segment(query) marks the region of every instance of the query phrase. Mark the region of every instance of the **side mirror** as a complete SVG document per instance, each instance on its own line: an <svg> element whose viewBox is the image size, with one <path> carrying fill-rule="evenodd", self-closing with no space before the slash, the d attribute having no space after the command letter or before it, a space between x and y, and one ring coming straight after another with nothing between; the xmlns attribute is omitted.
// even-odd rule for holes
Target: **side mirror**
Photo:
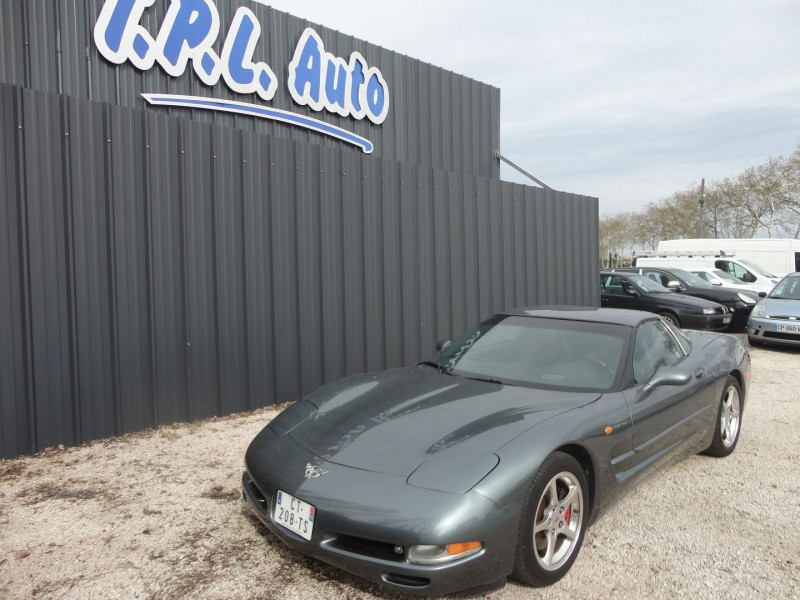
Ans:
<svg viewBox="0 0 800 600"><path fill-rule="evenodd" d="M640 294L638 290L632 287L629 287L624 290L626 295L635 296L633 297L638 297Z"/></svg>
<svg viewBox="0 0 800 600"><path fill-rule="evenodd" d="M720 287L722 286L722 282L718 280L712 280L710 283L715 286L719 286Z"/></svg>
<svg viewBox="0 0 800 600"><path fill-rule="evenodd" d="M437 341L436 346L437 351L440 351L444 349L451 344L451 340L449 339L439 339L441 340Z"/></svg>
<svg viewBox="0 0 800 600"><path fill-rule="evenodd" d="M666 385L677 386L684 385L690 382L692 378L691 374L678 369L667 367L661 367L648 382L644 385L643 390L647 394L654 388Z"/></svg>
<svg viewBox="0 0 800 600"><path fill-rule="evenodd" d="M682 288L681 283L675 280L673 280L668 282L666 287L671 290L676 291L680 290Z"/></svg>
<svg viewBox="0 0 800 600"><path fill-rule="evenodd" d="M759 290L758 295L760 298L764 298L767 296L767 292L763 291L760 291Z"/></svg>

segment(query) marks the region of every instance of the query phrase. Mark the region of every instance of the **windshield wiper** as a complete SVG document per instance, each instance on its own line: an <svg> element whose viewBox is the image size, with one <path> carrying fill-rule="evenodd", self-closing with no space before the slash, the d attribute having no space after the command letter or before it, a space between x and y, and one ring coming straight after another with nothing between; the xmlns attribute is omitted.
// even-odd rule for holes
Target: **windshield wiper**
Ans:
<svg viewBox="0 0 800 600"><path fill-rule="evenodd" d="M509 384L497 379L488 377L465 377L469 379L502 385L512 385L514 384Z"/></svg>
<svg viewBox="0 0 800 600"><path fill-rule="evenodd" d="M430 366L435 368L441 373L447 374L451 376L455 376L456 374L447 369L442 365L433 361L427 360L426 361L422 361L416 364L419 366L425 365L426 366Z"/></svg>

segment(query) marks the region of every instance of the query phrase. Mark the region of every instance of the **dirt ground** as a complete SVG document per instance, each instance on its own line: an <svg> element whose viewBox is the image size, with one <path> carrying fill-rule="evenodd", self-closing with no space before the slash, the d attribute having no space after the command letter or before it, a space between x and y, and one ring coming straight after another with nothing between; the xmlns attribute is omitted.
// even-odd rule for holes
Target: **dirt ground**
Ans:
<svg viewBox="0 0 800 600"><path fill-rule="evenodd" d="M239 490L243 456L250 439L278 412L275 408L208 421L166 427L71 448L52 448L32 457L0 461L0 598L165 598L349 599L404 598L289 550L244 509ZM752 350L753 378L739 446L734 454L724 460L698 456L657 472L619 502L588 533L581 553L569 576L551 588L538 590L512 583L486 596L493 599L540 598L768 598L799 599L800 587L800 351L757 348Z"/></svg>

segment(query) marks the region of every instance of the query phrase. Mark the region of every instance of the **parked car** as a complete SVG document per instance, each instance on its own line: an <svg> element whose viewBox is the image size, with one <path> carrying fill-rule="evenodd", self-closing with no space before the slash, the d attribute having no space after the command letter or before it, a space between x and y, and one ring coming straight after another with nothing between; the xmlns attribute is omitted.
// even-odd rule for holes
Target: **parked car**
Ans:
<svg viewBox="0 0 800 600"><path fill-rule="evenodd" d="M766 298L762 299L753 310L748 321L747 333L749 344L754 345L765 343L800 347L800 272L795 272L784 277L775 287Z"/></svg>
<svg viewBox="0 0 800 600"><path fill-rule="evenodd" d="M690 270L697 268L713 268L722 270L739 279L762 290L767 291L771 290L780 278L753 262L745 259L739 259L733 256L728 256L724 253L705 252L657 252L641 252L634 257L633 266L640 267L666 267Z"/></svg>
<svg viewBox="0 0 800 600"><path fill-rule="evenodd" d="M745 328L749 314L760 298L757 293L745 290L732 290L719 288L711 285L692 273L683 269L664 267L631 267L614 270L638 273L648 277L668 288L682 294L713 301L725 305L732 314L730 329L737 331Z"/></svg>
<svg viewBox="0 0 800 600"><path fill-rule="evenodd" d="M503 583L509 574L529 585L548 585L564 577L578 555L586 529L612 500L652 469L697 452L724 457L736 448L750 377L750 359L746 346L734 336L681 331L646 312L589 308L542 308L507 311L479 324L428 360L411 367L347 377L293 403L258 434L246 451L242 493L255 515L288 546L396 591L435 595Z"/></svg>
<svg viewBox="0 0 800 600"><path fill-rule="evenodd" d="M770 290L775 286L771 284L767 289L755 284L749 284L720 269L712 268L701 268L699 269L694 268L687 269L711 285L739 290L748 290L755 293L760 297L765 297Z"/></svg>
<svg viewBox="0 0 800 600"><path fill-rule="evenodd" d="M720 331L729 329L732 316L725 306L715 302L675 293L651 278L637 273L615 270L601 272L601 306L606 307L648 311L659 315L669 322L680 328Z"/></svg>

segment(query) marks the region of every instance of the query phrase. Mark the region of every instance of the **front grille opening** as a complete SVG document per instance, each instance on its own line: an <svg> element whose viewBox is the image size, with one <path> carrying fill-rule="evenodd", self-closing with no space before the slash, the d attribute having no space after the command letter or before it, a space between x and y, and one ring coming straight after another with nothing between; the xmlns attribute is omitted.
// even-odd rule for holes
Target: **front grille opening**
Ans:
<svg viewBox="0 0 800 600"><path fill-rule="evenodd" d="M786 333L782 332L768 331L763 332L763 338L772 338L777 339L792 340L796 341L800 340L797 334Z"/></svg>
<svg viewBox="0 0 800 600"><path fill-rule="evenodd" d="M244 487L246 487L248 493L255 502L257 507L265 514L268 512L268 504L267 499L261 492L249 476L246 473L243 479ZM243 494L244 496L244 489Z"/></svg>
<svg viewBox="0 0 800 600"><path fill-rule="evenodd" d="M409 587L424 587L430 585L430 579L395 573L384 573L383 578L386 582Z"/></svg>
<svg viewBox="0 0 800 600"><path fill-rule="evenodd" d="M337 535L327 544L331 547L345 552L379 559L387 561L400 562L404 562L404 555L398 555L395 551L395 544L380 542L352 536L344 535Z"/></svg>

